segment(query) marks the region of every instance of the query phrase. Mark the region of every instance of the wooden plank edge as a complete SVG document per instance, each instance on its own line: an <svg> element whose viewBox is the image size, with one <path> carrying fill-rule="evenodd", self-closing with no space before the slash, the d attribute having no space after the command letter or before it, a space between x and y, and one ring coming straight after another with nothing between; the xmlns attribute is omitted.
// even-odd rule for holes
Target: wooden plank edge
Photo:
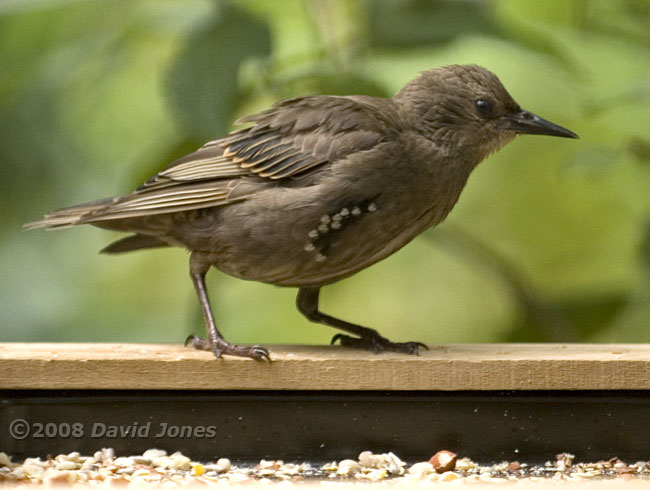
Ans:
<svg viewBox="0 0 650 490"><path fill-rule="evenodd" d="M216 361L209 352L200 352L172 344L106 344L0 343L0 389L114 389L159 390L170 389L193 390L376 390L405 391L416 390L471 391L510 390L650 390L650 344L465 344L433 346L419 356L365 353L334 346L270 346L272 364L230 357Z"/></svg>

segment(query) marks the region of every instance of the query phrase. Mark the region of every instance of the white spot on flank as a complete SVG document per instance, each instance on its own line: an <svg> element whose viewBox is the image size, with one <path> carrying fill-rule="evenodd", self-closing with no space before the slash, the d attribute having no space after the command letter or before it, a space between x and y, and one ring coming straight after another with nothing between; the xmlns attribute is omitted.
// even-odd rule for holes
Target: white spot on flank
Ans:
<svg viewBox="0 0 650 490"><path fill-rule="evenodd" d="M329 216L327 215L325 215L321 217L320 221L325 224L329 224L331 220Z"/></svg>
<svg viewBox="0 0 650 490"><path fill-rule="evenodd" d="M307 243L304 247L304 250L310 252L315 250L315 246L311 243Z"/></svg>
<svg viewBox="0 0 650 490"><path fill-rule="evenodd" d="M341 228L341 224L340 221L333 221L330 226L331 228L336 230Z"/></svg>
<svg viewBox="0 0 650 490"><path fill-rule="evenodd" d="M337 213L332 216L332 220L335 221L339 221L343 218L342 217L341 215Z"/></svg>
<svg viewBox="0 0 650 490"><path fill-rule="evenodd" d="M377 207L375 203L374 202L369 204L367 209L368 209L369 212L375 212L377 209Z"/></svg>
<svg viewBox="0 0 650 490"><path fill-rule="evenodd" d="M361 214L361 210L357 207L355 206L352 210L352 215L355 216L359 216Z"/></svg>
<svg viewBox="0 0 650 490"><path fill-rule="evenodd" d="M327 257L324 255L320 253L315 256L315 260L318 262L322 262L326 260Z"/></svg>
<svg viewBox="0 0 650 490"><path fill-rule="evenodd" d="M324 223L321 223L318 227L318 231L320 231L322 233L326 233L329 229L328 225Z"/></svg>
<svg viewBox="0 0 650 490"><path fill-rule="evenodd" d="M308 232L308 236L311 238L317 238L319 233L318 234L318 230L314 229Z"/></svg>
<svg viewBox="0 0 650 490"><path fill-rule="evenodd" d="M340 215L344 217L348 215L349 214L349 210L346 208L342 208L340 212Z"/></svg>

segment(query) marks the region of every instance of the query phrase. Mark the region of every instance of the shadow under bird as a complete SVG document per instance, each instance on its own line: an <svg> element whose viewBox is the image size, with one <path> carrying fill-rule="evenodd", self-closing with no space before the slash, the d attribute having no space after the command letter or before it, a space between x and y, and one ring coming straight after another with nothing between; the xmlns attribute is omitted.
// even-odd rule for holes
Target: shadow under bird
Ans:
<svg viewBox="0 0 650 490"><path fill-rule="evenodd" d="M441 222L453 208L472 170L479 162L521 133L577 138L576 134L521 108L492 72L475 65L452 65L424 72L404 86L392 99L363 96L306 96L280 101L266 111L238 120L251 125L210 142L191 154L176 160L130 194L58 210L24 226L54 228L83 224L132 233L102 250L107 254L163 246L179 246L190 250L190 273L205 319L207 339L190 336L187 342L197 349L212 351L217 358L225 354L267 360L270 352L260 345L242 346L227 342L216 327L204 280L211 265L232 276L283 286L298 287L297 308L310 320L341 329L348 334L337 334L331 341L376 352L387 351L415 354L425 345L418 342L391 342L374 330L324 314L318 308L320 288L351 275L394 253L423 231Z"/></svg>

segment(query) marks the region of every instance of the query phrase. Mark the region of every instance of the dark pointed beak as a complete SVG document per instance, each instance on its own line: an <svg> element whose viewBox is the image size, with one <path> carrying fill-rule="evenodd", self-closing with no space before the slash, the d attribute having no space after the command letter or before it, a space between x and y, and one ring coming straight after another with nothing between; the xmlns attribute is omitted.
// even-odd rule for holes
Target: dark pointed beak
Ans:
<svg viewBox="0 0 650 490"><path fill-rule="evenodd" d="M506 129L513 130L519 134L531 134L546 135L570 138L580 138L577 134L563 127L542 118L532 113L525 110L520 111L504 117L505 125Z"/></svg>

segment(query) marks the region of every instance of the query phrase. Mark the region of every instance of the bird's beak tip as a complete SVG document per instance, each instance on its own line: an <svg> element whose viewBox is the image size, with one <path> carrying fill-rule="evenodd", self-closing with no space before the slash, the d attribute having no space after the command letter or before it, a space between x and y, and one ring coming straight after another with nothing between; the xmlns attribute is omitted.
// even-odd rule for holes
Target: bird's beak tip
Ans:
<svg viewBox="0 0 650 490"><path fill-rule="evenodd" d="M579 139L579 135L568 129L544 119L528 111L522 110L513 114L506 118L506 128L514 131L519 134L533 134L554 136L575 139Z"/></svg>

